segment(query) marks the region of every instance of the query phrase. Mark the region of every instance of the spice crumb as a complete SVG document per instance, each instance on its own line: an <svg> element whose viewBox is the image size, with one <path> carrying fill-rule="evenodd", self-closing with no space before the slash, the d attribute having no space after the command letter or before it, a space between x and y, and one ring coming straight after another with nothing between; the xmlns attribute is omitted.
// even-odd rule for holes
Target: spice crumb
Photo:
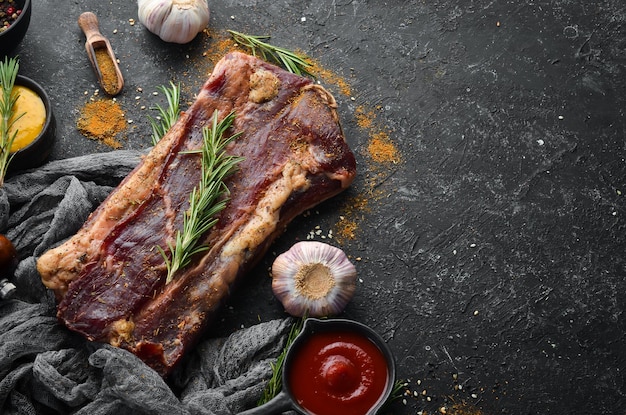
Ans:
<svg viewBox="0 0 626 415"><path fill-rule="evenodd" d="M99 141L113 148L118 149L122 147L121 143L118 141L117 136L126 128L127 124L124 113L118 103L112 100L90 100L81 109L80 116L77 122L77 128L85 137Z"/></svg>

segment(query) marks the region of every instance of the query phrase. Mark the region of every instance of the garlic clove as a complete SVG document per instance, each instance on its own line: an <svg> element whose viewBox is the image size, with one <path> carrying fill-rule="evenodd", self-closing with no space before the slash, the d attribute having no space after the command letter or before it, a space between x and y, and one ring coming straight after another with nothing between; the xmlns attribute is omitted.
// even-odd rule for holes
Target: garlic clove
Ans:
<svg viewBox="0 0 626 415"><path fill-rule="evenodd" d="M335 315L341 312L353 296L356 288L356 269L342 250L324 243L313 241L297 242L287 251L276 258L272 266L272 290L289 314L299 317L305 316L314 317L321 317Z"/></svg>

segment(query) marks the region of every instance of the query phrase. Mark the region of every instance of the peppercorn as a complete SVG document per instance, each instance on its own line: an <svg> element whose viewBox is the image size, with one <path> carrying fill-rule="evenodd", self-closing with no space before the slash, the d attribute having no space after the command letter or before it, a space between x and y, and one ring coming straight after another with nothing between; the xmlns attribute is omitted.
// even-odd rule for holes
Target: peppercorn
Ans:
<svg viewBox="0 0 626 415"><path fill-rule="evenodd" d="M18 18L22 14L22 9L18 8L14 0L0 0L0 33L8 29Z"/></svg>

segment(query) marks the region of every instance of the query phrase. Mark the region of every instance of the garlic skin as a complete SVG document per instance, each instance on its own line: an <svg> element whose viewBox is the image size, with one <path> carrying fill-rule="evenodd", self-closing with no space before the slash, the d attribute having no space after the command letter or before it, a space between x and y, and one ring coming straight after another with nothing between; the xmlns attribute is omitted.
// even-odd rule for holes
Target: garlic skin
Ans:
<svg viewBox="0 0 626 415"><path fill-rule="evenodd" d="M356 269L342 250L324 243L313 241L297 242L287 251L277 257L272 266L272 289L275 295L283 305L286 312L297 317L324 317L338 314L342 311L353 296L356 288Z"/></svg>
<svg viewBox="0 0 626 415"><path fill-rule="evenodd" d="M208 25L209 19L209 10L207 0L138 0L138 17L140 21L148 30L167 42L183 44L191 41Z"/></svg>

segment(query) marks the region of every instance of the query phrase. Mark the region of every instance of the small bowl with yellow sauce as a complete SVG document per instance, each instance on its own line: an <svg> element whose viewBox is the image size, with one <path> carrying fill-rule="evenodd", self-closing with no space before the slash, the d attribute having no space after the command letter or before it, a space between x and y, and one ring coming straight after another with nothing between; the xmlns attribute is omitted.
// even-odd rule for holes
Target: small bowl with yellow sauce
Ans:
<svg viewBox="0 0 626 415"><path fill-rule="evenodd" d="M22 75L18 75L12 90L19 95L14 108L14 117L19 117L14 123L10 132L17 131L16 135L10 150L12 158L9 164L9 171L16 171L36 167L42 164L48 157L51 151L56 132L56 125L49 97L43 88L35 81Z"/></svg>

